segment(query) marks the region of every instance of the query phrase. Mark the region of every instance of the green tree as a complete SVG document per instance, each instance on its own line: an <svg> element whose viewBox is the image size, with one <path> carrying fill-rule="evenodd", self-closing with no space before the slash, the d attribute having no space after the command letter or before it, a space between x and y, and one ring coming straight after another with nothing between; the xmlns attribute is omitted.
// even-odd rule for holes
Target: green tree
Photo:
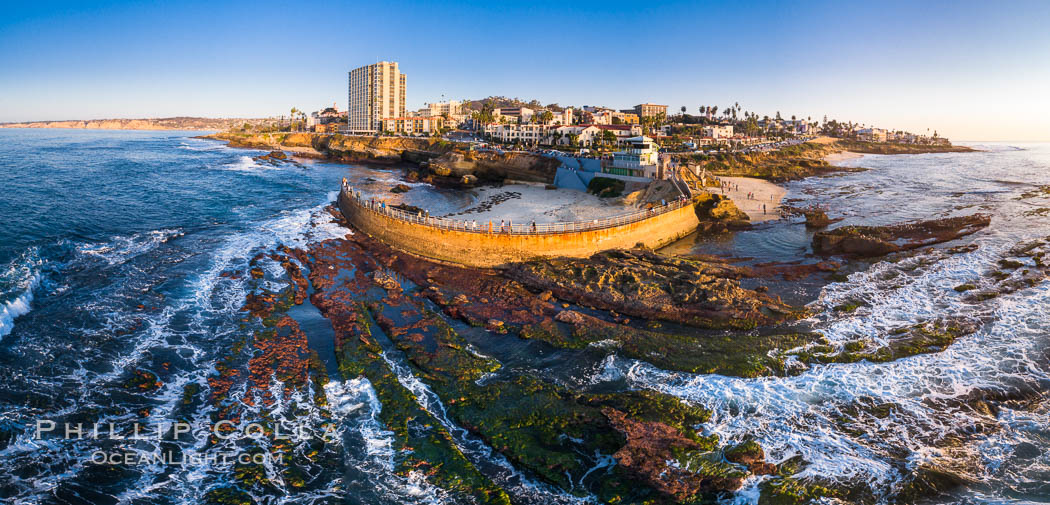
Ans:
<svg viewBox="0 0 1050 505"><path fill-rule="evenodd" d="M615 134L610 130L603 130L602 135L602 140L604 144L611 145L615 145L617 138Z"/></svg>

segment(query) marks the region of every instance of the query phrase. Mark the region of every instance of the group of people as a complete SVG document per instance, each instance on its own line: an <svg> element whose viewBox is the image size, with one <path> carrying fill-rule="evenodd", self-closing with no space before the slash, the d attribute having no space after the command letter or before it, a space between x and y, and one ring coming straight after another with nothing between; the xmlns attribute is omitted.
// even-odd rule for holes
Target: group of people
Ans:
<svg viewBox="0 0 1050 505"><path fill-rule="evenodd" d="M343 186L345 191L349 193L355 199L363 203L368 208L385 213L391 213L390 208L384 200L377 199L373 196L365 200L364 195L350 187L344 178ZM487 233L504 233L509 234L515 232L511 220L501 219L497 227L489 220L487 228ZM479 226L479 222L475 219L470 221L453 221L451 228L478 232L483 229L484 224ZM661 199L659 206L648 207L645 211L647 216L652 216L661 212L661 208L677 202L681 203L687 201L688 197L683 195L670 202L665 199ZM429 211L417 210L416 220L428 224L432 224ZM520 233L538 233L538 226L536 221L532 220L528 228L516 230ZM595 219L590 223L596 229L599 225L601 220ZM440 226L439 222L433 224Z"/></svg>
<svg viewBox="0 0 1050 505"><path fill-rule="evenodd" d="M724 196L728 191L733 191L734 189L739 192L739 185L723 181L719 181L720 185L721 192Z"/></svg>

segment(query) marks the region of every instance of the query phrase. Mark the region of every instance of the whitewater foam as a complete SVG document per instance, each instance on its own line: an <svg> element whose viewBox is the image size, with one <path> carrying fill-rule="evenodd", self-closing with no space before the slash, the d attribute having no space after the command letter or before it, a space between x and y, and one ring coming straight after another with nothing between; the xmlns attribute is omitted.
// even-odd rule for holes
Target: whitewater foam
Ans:
<svg viewBox="0 0 1050 505"><path fill-rule="evenodd" d="M80 244L75 248L78 253L88 256L100 258L111 266L126 262L130 259L151 251L160 245L183 235L183 231L179 229L161 229L151 231L122 236L115 236L105 243L97 244Z"/></svg>
<svg viewBox="0 0 1050 505"><path fill-rule="evenodd" d="M9 298L0 305L0 338L9 334L14 330L15 319L30 312L35 290L39 287L41 280L40 268L41 262L37 256L36 248L27 251L11 262L0 276L0 287L8 286L6 295L0 290L0 297Z"/></svg>

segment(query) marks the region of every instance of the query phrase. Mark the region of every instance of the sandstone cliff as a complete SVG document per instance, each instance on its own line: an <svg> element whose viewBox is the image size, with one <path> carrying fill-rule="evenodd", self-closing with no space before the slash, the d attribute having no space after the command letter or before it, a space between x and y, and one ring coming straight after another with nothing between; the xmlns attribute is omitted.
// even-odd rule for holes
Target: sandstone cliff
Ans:
<svg viewBox="0 0 1050 505"><path fill-rule="evenodd" d="M226 141L232 147L267 149L279 148L307 155L338 161L353 162L364 161L368 162L395 163L405 161L418 163L451 151L456 147L455 143L433 138L384 137L331 135L308 133L256 133L252 134L224 132L204 136L203 138Z"/></svg>

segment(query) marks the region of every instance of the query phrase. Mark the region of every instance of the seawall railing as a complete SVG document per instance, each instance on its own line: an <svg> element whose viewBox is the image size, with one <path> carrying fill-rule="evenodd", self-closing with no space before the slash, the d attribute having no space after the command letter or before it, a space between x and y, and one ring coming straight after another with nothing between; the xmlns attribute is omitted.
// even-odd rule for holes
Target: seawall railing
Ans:
<svg viewBox="0 0 1050 505"><path fill-rule="evenodd" d="M411 212L388 205L385 201L367 198L359 191L354 190L344 178L341 191L343 196L352 204L364 210L387 216L401 221L443 230L488 234L533 235L573 233L612 228L642 221L691 205L691 199L682 197L651 208L600 219L586 221L543 223L530 222L522 223L512 222L508 220L497 223L492 221L482 222L431 216L423 212Z"/></svg>

